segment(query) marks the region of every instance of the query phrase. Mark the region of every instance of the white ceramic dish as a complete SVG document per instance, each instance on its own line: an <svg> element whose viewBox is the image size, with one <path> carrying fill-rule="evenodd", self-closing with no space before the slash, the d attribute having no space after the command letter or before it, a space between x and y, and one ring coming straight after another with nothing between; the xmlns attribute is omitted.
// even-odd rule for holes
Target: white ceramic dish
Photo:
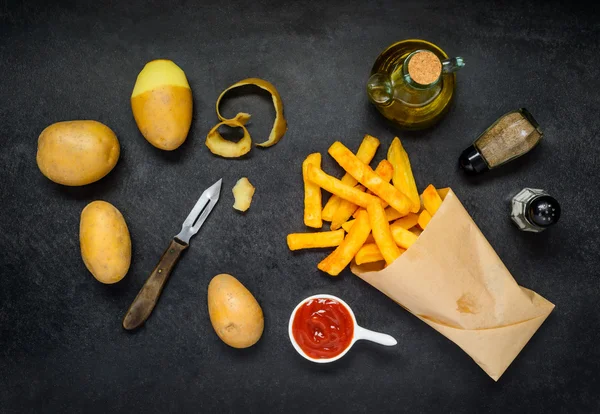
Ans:
<svg viewBox="0 0 600 414"><path fill-rule="evenodd" d="M298 353L308 360L317 363L328 363L333 362L343 357L352 347L357 340L366 340L387 346L393 346L397 345L397 341L391 336L386 334L380 333L366 329L358 325L354 313L348 304L341 299L335 296L326 294L317 294L303 299L294 309L290 317L288 330L291 343ZM309 356L303 351L294 338L292 330L293 321L298 310L303 304L309 300L319 298L333 299L345 306L352 318L354 325L354 330L353 337L349 345L339 354L334 357L317 359Z"/></svg>

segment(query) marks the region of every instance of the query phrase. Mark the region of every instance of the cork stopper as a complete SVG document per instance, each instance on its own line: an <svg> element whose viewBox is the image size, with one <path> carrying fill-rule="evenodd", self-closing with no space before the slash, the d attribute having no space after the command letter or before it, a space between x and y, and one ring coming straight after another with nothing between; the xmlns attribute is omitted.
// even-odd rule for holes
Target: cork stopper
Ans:
<svg viewBox="0 0 600 414"><path fill-rule="evenodd" d="M428 85L436 81L440 76L442 72L442 65L440 60L434 53L427 51L419 51L410 58L408 65L408 73L412 80L417 83L423 85Z"/></svg>

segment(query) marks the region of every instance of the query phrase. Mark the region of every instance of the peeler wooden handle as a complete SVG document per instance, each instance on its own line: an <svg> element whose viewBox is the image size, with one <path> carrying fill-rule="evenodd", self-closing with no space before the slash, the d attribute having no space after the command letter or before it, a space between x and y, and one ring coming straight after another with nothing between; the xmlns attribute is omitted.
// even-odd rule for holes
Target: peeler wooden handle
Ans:
<svg viewBox="0 0 600 414"><path fill-rule="evenodd" d="M148 319L154 308L162 291L164 286L182 253L188 246L186 243L173 239L149 277L129 308L123 320L123 327L128 330L132 330L139 327Z"/></svg>

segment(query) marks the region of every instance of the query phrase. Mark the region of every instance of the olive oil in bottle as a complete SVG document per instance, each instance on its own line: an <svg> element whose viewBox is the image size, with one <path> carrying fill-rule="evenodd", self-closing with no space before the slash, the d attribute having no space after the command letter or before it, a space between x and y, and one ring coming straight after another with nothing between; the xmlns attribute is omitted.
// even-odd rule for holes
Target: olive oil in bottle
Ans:
<svg viewBox="0 0 600 414"><path fill-rule="evenodd" d="M440 120L447 110L453 95L455 84L455 72L465 65L461 57L449 59L445 52L434 44L419 39L412 39L396 43L387 48L377 59L372 69L370 78L367 84L367 92L370 100L385 117L393 121L403 129L422 129L433 125Z"/></svg>

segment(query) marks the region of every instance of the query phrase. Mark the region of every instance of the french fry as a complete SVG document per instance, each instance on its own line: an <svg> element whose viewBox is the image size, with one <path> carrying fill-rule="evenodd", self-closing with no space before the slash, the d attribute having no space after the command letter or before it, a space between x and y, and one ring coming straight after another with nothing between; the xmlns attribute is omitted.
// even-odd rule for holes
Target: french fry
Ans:
<svg viewBox="0 0 600 414"><path fill-rule="evenodd" d="M331 223L331 230L337 230L355 213L359 206L347 200L342 200L339 207L334 214ZM354 188L360 191L365 191L365 187L361 185L354 186Z"/></svg>
<svg viewBox="0 0 600 414"><path fill-rule="evenodd" d="M375 243L367 243L361 247L361 248L357 253L355 257L355 261L358 266L365 263L370 263L385 260L381 253L379 249Z"/></svg>
<svg viewBox="0 0 600 414"><path fill-rule="evenodd" d="M418 225L423 231L431 219L432 218L428 211L427 210L423 210L420 214L418 218Z"/></svg>
<svg viewBox="0 0 600 414"><path fill-rule="evenodd" d="M419 237L412 232L403 228L400 224L393 223L390 227L393 239L398 246L404 249L408 249L417 239Z"/></svg>
<svg viewBox="0 0 600 414"><path fill-rule="evenodd" d="M353 225L355 221L355 219L345 222L342 226L342 228L347 232L349 232Z"/></svg>
<svg viewBox="0 0 600 414"><path fill-rule="evenodd" d="M369 216L366 211L362 211L358 216L355 224L342 243L328 256L317 265L319 269L333 276L337 276L351 261L366 241L371 231Z"/></svg>
<svg viewBox="0 0 600 414"><path fill-rule="evenodd" d="M376 138L366 134L363 139L356 154L357 158L367 165L371 162L381 142ZM341 200L338 196L332 195L324 207L322 212L323 220L330 221L332 220L333 215L339 206ZM350 174L346 173L341 180L345 185L354 186L358 183Z"/></svg>
<svg viewBox="0 0 600 414"><path fill-rule="evenodd" d="M389 222L393 221L402 217L397 211L390 207L387 207L385 210L386 217L388 221ZM348 233L354 222L354 220L349 220L342 225L342 228L347 231ZM409 213L406 217L412 217L413 213ZM358 211L354 213L355 217ZM416 223L416 218L415 220L415 225Z"/></svg>
<svg viewBox="0 0 600 414"><path fill-rule="evenodd" d="M418 224L419 215L414 213L409 213L408 215L398 219L393 223L405 229L410 229Z"/></svg>
<svg viewBox="0 0 600 414"><path fill-rule="evenodd" d="M416 235L418 238L421 235L422 231L418 226L412 227L409 231Z"/></svg>
<svg viewBox="0 0 600 414"><path fill-rule="evenodd" d="M445 187L447 188L438 189L437 191L439 195L442 200L443 201L446 197L450 189L449 187Z"/></svg>
<svg viewBox="0 0 600 414"><path fill-rule="evenodd" d="M388 220L388 222L390 222L405 216L402 215L396 210L391 207L388 207L385 209L386 217Z"/></svg>
<svg viewBox="0 0 600 414"><path fill-rule="evenodd" d="M287 235L287 242L289 249L293 251L301 249L333 247L339 246L343 242L345 233L342 229L337 231L306 233L295 233Z"/></svg>
<svg viewBox="0 0 600 414"><path fill-rule="evenodd" d="M387 157L393 166L393 185L411 200L411 204L410 212L417 213L420 209L420 202L419 195L411 167L408 155L404 149L399 139L395 137L390 146L388 152Z"/></svg>
<svg viewBox="0 0 600 414"><path fill-rule="evenodd" d="M331 222L331 230L337 230L358 210L358 206L346 200L344 200L335 212ZM389 182L391 179L393 172L393 166L386 160L382 160L378 165L375 171L380 177ZM364 192L365 188L363 186L359 185L354 187ZM372 194L369 190L367 193Z"/></svg>
<svg viewBox="0 0 600 414"><path fill-rule="evenodd" d="M372 233L370 233L365 242L365 244L370 243L375 243L375 239L373 237Z"/></svg>
<svg viewBox="0 0 600 414"><path fill-rule="evenodd" d="M403 215L408 214L412 205L410 200L400 191L392 185L384 180L378 175L367 165L363 163L348 149L341 142L337 141L329 148L328 152L343 168L362 184L378 196Z"/></svg>
<svg viewBox="0 0 600 414"><path fill-rule="evenodd" d="M400 256L401 252L393 239L389 224L386 218L384 209L379 202L368 205L367 210L369 217L373 236L380 251L385 260L387 265L391 264L396 258Z"/></svg>
<svg viewBox="0 0 600 414"><path fill-rule="evenodd" d="M358 190L353 187L344 184L339 180L325 173L321 169L311 164L308 167L308 179L320 187L331 193L339 196L340 198L351 201L359 206L366 208L369 204L375 202L380 203L380 201L377 197L365 193Z"/></svg>
<svg viewBox="0 0 600 414"><path fill-rule="evenodd" d="M340 206L342 199L337 196L332 194L322 211L322 220L331 222L334 214Z"/></svg>
<svg viewBox="0 0 600 414"><path fill-rule="evenodd" d="M392 179L393 173L393 167L391 163L387 160L382 160L375 169L375 173L379 175L382 179L389 183ZM388 206L388 203L382 200L382 204L384 208ZM369 194L375 194L370 190L366 192Z"/></svg>
<svg viewBox="0 0 600 414"><path fill-rule="evenodd" d="M313 165L318 168L321 168L321 153L314 153L307 156L302 165L304 188L304 224L309 227L317 228L321 228L323 223L322 222L321 212L322 200L321 188L308 179L308 166Z"/></svg>
<svg viewBox="0 0 600 414"><path fill-rule="evenodd" d="M441 205L442 204L442 200L440 196L434 186L430 184L423 192L422 197L424 207L428 211L431 216L435 215L435 214Z"/></svg>

